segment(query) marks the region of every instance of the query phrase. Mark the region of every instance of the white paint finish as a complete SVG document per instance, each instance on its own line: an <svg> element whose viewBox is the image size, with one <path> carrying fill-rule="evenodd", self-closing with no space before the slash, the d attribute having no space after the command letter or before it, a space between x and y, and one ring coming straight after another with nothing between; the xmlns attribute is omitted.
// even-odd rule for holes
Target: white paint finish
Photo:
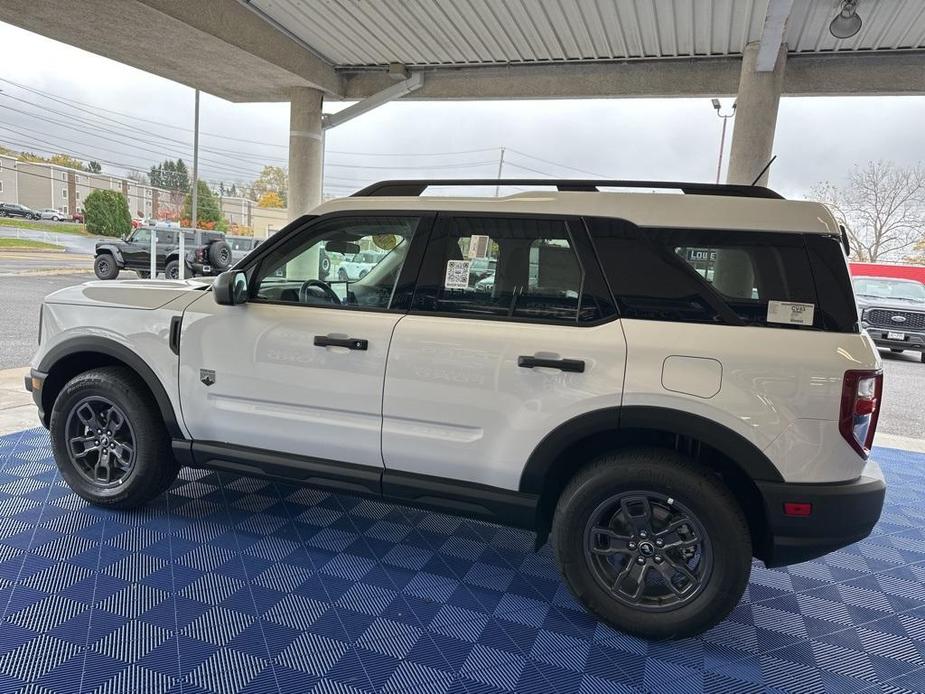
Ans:
<svg viewBox="0 0 925 694"><path fill-rule="evenodd" d="M620 405L625 347L620 321L585 328L431 316L409 315L397 325L392 341L383 407L383 458L386 468L467 481L517 490L524 465L533 450L550 431L578 414ZM567 373L549 369L529 369L516 366L519 355L580 359L586 361L585 373Z"/></svg>
<svg viewBox="0 0 925 694"><path fill-rule="evenodd" d="M799 453L768 449L792 424L802 419L822 420L830 423L837 422L844 371L851 369L880 368L879 356L868 337L859 335L760 327L741 327L634 320L622 320L628 347L623 404L666 407L703 416L738 433L762 450L773 454L772 461L787 481L826 482L846 480L856 476L863 462L848 446L831 447L831 455L840 459L838 464L824 468L816 463L806 467L805 449ZM662 369L665 358L680 351L690 356L718 359L723 365L722 388L714 397L707 399L666 390L662 385Z"/></svg>
<svg viewBox="0 0 925 694"><path fill-rule="evenodd" d="M794 0L768 0L766 13L758 50L755 69L760 72L768 72L773 71L776 63L791 12Z"/></svg>
<svg viewBox="0 0 925 694"><path fill-rule="evenodd" d="M838 430L838 421L814 419L799 419L790 423L783 433L772 442L764 452L778 467L787 481L812 483L855 479L859 475L864 462L848 444Z"/></svg>
<svg viewBox="0 0 925 694"><path fill-rule="evenodd" d="M666 358L663 364L661 378L663 389L702 398L711 398L720 392L722 381L722 364L715 359L675 355Z"/></svg>
<svg viewBox="0 0 925 694"><path fill-rule="evenodd" d="M205 286L211 283L194 280L185 281L153 280L111 280L109 281L92 281L59 290L47 296L45 302L51 304L72 304L88 306L101 306L117 308L157 309L197 288Z"/></svg>
<svg viewBox="0 0 925 694"><path fill-rule="evenodd" d="M152 371L165 390L185 436L189 435L180 417L180 401L178 389L177 359L169 348L169 332L171 318L183 309L188 302L200 296L200 292L187 291L168 305L143 311L136 307L116 307L105 301L95 301L90 297L83 304L46 302L43 312L42 342L31 363L32 368L38 368L43 357L55 347L73 338L96 337L119 344L138 356Z"/></svg>
<svg viewBox="0 0 925 694"><path fill-rule="evenodd" d="M391 332L401 316L396 314L252 303L236 306L219 306L208 293L190 306L183 318L180 363L180 388L183 405L183 417L194 439L220 442L372 466L381 466L380 437L383 380ZM365 351L336 347L319 347L312 344L316 334L367 339L370 347ZM214 370L216 383L208 388L200 380L200 369Z"/></svg>
<svg viewBox="0 0 925 694"><path fill-rule="evenodd" d="M502 198L480 197L377 197L343 198L325 202L313 210L313 215L342 211L441 211L538 214L581 215L623 218L641 226L728 229L730 234L742 231L766 231L838 234L838 226L830 211L821 203L791 200L655 193L581 192L537 192L520 193Z"/></svg>

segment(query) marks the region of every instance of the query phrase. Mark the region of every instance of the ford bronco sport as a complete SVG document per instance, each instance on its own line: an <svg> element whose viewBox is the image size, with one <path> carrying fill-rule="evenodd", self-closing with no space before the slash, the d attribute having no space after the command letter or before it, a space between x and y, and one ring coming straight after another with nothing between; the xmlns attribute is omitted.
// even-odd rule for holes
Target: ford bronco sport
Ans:
<svg viewBox="0 0 925 694"><path fill-rule="evenodd" d="M135 508L169 488L181 466L209 467L294 481L534 530L538 546L551 537L566 584L592 612L618 628L650 638L699 634L725 617L743 595L753 556L773 567L816 557L867 536L879 518L885 491L881 470L869 457L880 407L882 375L878 352L861 330L837 222L822 204L787 200L761 187L621 181L506 181L551 188L499 198L420 196L431 185L497 185L494 181L385 181L299 218L213 282L93 282L55 292L42 305L40 347L26 383L51 434L56 461L67 484L83 498L106 507ZM362 279L318 278L321 252L348 255L365 251L383 255ZM470 271L475 261L495 269L489 284ZM678 189L683 193L624 192L639 187Z"/></svg>

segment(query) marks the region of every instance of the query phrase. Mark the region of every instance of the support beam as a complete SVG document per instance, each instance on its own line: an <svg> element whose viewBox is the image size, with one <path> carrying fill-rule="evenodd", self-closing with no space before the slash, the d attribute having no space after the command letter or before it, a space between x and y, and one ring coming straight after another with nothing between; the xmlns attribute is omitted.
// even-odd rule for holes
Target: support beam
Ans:
<svg viewBox="0 0 925 694"><path fill-rule="evenodd" d="M325 129L333 128L391 101L398 99L421 88L424 81L423 73L418 72L411 75L407 78L368 97L336 113L323 116L322 124Z"/></svg>
<svg viewBox="0 0 925 694"><path fill-rule="evenodd" d="M756 60L756 71L761 72L770 72L774 69L783 40L789 18L792 10L793 0L768 0L768 3Z"/></svg>
<svg viewBox="0 0 925 694"><path fill-rule="evenodd" d="M288 210L290 221L308 212L321 203L323 184L324 138L322 123L322 111L323 93L317 90L302 87L292 89L290 99L289 177L288 200Z"/></svg>
<svg viewBox="0 0 925 694"><path fill-rule="evenodd" d="M751 184L771 157L787 56L786 47L781 45L773 72L760 72L755 69L760 49L758 44L748 44L745 50L742 61L740 82L737 98L737 109L730 151L730 161L727 177L727 183ZM767 185L768 175L766 171L756 183L760 185Z"/></svg>

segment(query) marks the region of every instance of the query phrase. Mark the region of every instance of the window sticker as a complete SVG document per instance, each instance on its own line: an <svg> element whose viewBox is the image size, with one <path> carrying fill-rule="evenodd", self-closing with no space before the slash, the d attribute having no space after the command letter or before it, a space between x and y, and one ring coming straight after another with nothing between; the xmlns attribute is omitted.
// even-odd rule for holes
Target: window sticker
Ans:
<svg viewBox="0 0 925 694"><path fill-rule="evenodd" d="M447 260L444 288L449 289L465 289L469 287L469 279L470 261L466 260Z"/></svg>
<svg viewBox="0 0 925 694"><path fill-rule="evenodd" d="M768 301L767 322L794 325L813 325L815 304L807 303L776 301Z"/></svg>

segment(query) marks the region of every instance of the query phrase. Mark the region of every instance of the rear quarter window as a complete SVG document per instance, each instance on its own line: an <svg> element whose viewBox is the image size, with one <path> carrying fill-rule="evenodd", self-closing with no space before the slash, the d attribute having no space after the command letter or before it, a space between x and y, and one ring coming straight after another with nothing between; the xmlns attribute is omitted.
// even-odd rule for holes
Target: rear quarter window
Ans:
<svg viewBox="0 0 925 694"><path fill-rule="evenodd" d="M623 317L647 320L846 331L844 306L838 306L839 317L833 316L818 292L811 253L802 234L724 230L641 228L623 220L595 219L588 222L592 240ZM780 322L780 302L808 305L797 310L812 308L812 322L805 325ZM839 287L828 268L826 280L830 283L826 300L844 304L844 292L853 306L851 287Z"/></svg>

